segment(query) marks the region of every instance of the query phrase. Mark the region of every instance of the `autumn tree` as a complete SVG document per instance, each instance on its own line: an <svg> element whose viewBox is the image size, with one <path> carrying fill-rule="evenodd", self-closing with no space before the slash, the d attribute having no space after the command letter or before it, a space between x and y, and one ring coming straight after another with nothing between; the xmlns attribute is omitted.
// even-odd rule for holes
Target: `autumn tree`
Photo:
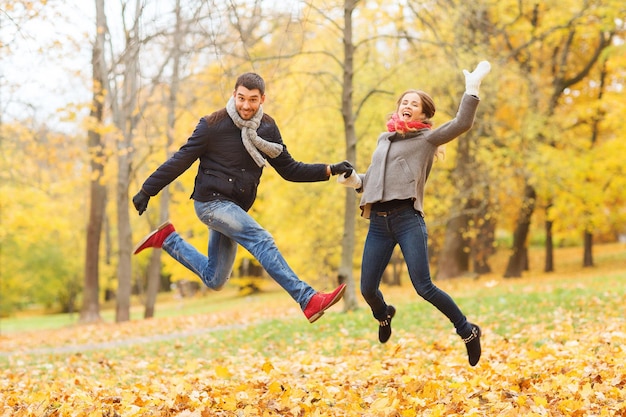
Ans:
<svg viewBox="0 0 626 417"><path fill-rule="evenodd" d="M196 278L158 249L132 258L132 244L171 215L178 229L199 249L206 245L206 228L197 220L188 201L195 173L190 169L151 201L149 212L136 216L128 196L189 134L201 116L224 105L240 72L253 70L263 75L269 85L264 109L278 121L286 145L297 160L329 163L348 158L363 173L388 114L393 110L395 95L413 86L427 90L437 100L436 124L454 116L463 87L462 70L484 58L492 61L492 72L481 87L481 105L474 129L447 146L447 159L436 162L426 190L430 243L440 277L487 270L495 234L514 241L510 265L519 272L528 266L524 251L530 241L546 240L546 270L550 270L552 244L586 241L587 262L592 264L591 243L615 238L624 231L623 111L624 60L623 5L615 1L567 1L565 6L485 1L479 3L352 1L332 5L316 1L269 4L263 0L226 2L197 0L182 7L182 2L161 3L158 14L149 2L118 2L120 7L96 3L97 34L92 33L92 64L67 72L67 79L88 78L91 97L85 100L90 114L83 125L78 106L55 113L82 134L60 134L32 116L37 103L24 103L22 119L14 119L11 79L0 76L2 229L0 235L3 311L58 299L53 308L71 310L83 283L84 321L98 320L100 287L118 294L118 321L128 320L132 292L145 296L145 317L153 316L161 280ZM367 223L358 217L357 194L334 183L289 184L267 169L252 214L275 235L277 244L303 279L322 286L359 267L361 253L357 250L367 231ZM14 13L24 2L4 3L0 22L3 71L11 65L14 47L9 31ZM85 253L83 261L59 262L73 253ZM41 217L42 208L55 211L54 222ZM353 286L346 297L346 307L357 301ZM27 2L42 7L44 11L53 2ZM60 37L48 40L56 47L63 43ZM403 272L400 266L392 271L397 279ZM240 250L237 262L250 255Z"/></svg>
<svg viewBox="0 0 626 417"><path fill-rule="evenodd" d="M183 52L183 29L184 25L180 0L176 0L173 12L175 21L174 28L171 38L173 47L171 50L171 77L169 81L169 88L165 105L166 107L166 140L164 146L167 155L171 154L170 149L174 141L173 134L176 121L176 116L177 96L179 92L181 59ZM153 250L150 255L150 259L146 271L146 294L145 301L144 318L149 318L154 317L155 311L155 307L157 295L160 289L162 268L161 258L162 254L162 250ZM169 209L170 201L169 190L167 187L161 194L161 198L159 201L159 224L161 224L169 218Z"/></svg>
<svg viewBox="0 0 626 417"><path fill-rule="evenodd" d="M340 111L342 132L332 132L343 137L345 148L344 158L356 165L357 171L364 173L368 162L359 163L357 145L362 137L374 143L370 137L378 134L381 128L371 126L368 120L362 123L366 128L359 132L358 125L369 105L379 96L390 97L393 91L382 87L400 73L399 67L384 68L385 46L395 49L406 35L401 32L389 31L385 24L393 25L400 13L396 6L375 2L378 8L362 1L346 0L341 7L321 6L315 2L305 2L308 9L306 23L326 28L326 35L305 43L301 55L308 58L302 61L308 64L302 73L308 76L327 93L319 97L336 105L330 111ZM344 310L354 309L357 305L353 273L356 242L357 194L351 189L346 189L342 206L343 222L341 237L341 253L338 272L339 279L347 283L348 289L344 297ZM335 42L336 38L341 39L341 50ZM377 22L381 26L378 31L373 22ZM337 97L328 97L328 93L334 93ZM379 115L382 124L384 115ZM381 57L379 47L384 51ZM315 39L311 35L306 39Z"/></svg>
<svg viewBox="0 0 626 417"><path fill-rule="evenodd" d="M483 159L493 133L490 128L494 99L492 93L497 75L492 74L485 80L481 89L481 101L474 127L447 146L447 157L437 159L432 177L436 177L442 169L454 185L450 201L446 207L447 211L439 210L437 214L444 217L443 240L435 238L431 243L441 247L435 253L438 279L456 278L470 272L483 273L491 271L488 260L494 251L495 228L497 223L492 173ZM430 85L424 88L431 92L438 104L438 118L452 118L456 113L463 90L462 68L470 70L481 60L494 60L489 49L489 41L494 31L492 20L489 15L489 2L482 2L469 4L454 2L434 2L431 7L425 8L418 4L409 3L408 9L415 24L407 26L408 39L415 50L427 48L437 61L445 62L445 68L438 68L436 79L429 80ZM431 178L428 194L439 201L441 194L437 190L440 186L435 178ZM421 59L421 65L431 66L426 59ZM446 13L447 18L444 22L438 17ZM497 66L492 72L498 74ZM441 227L434 227L438 232Z"/></svg>
<svg viewBox="0 0 626 417"><path fill-rule="evenodd" d="M104 0L96 0L96 27L94 43L92 47L92 100L90 112L90 124L88 128L87 137L91 173L90 177L89 202L89 216L87 226L83 300L80 316L80 322L95 322L100 320L100 253L102 232L105 214L107 190L104 180L104 171L106 163L106 157L101 130L104 119L105 89L107 85L105 77L106 73L105 50L105 38L107 31L106 18L104 10Z"/></svg>
<svg viewBox="0 0 626 417"><path fill-rule="evenodd" d="M142 69L142 46L159 33L144 33L145 27L141 25L145 16L146 6L139 1L121 4L119 20L115 22L121 26L118 32L111 32L103 8L97 18L99 32L111 39L106 50L100 52L101 58L97 69L104 72L98 75L103 81L103 94L97 96L96 101L105 98L106 121L115 127L114 140L114 155L116 178L114 188L116 221L117 255L116 322L125 321L130 319L130 300L132 288L131 257L132 239L129 212L130 208L129 193L134 153L134 143L143 113L150 103L149 99L159 84L160 77L167 62L167 56L157 61L152 60L149 67ZM144 87L145 74L152 74L149 80ZM98 92L98 80L96 80L96 90L94 94Z"/></svg>
<svg viewBox="0 0 626 417"><path fill-rule="evenodd" d="M184 67L191 54L201 54L203 50L210 46L215 48L216 44L200 40L205 35L193 27L198 25L205 8L200 5L192 9L193 11L189 17L185 14L180 0L176 0L172 12L174 21L173 30L164 38L168 40L158 47L167 53L170 71L170 75L163 75L162 87L164 88L165 102L164 110L166 123L164 127L165 131L164 153L167 158L173 153L172 149L175 143L176 125L179 118L180 92L180 86L184 79ZM152 250L146 272L146 293L144 318L154 317L157 294L161 288L161 278L163 271L162 250ZM169 186L160 193L158 215L160 224L169 219L171 199ZM137 167L132 177L137 175ZM190 49L187 45L193 45ZM153 229L156 225L151 224Z"/></svg>
<svg viewBox="0 0 626 417"><path fill-rule="evenodd" d="M568 155L561 159L564 163L554 162L555 167L551 169L554 187L550 190L558 196L550 208L548 220L554 223L554 232L567 240L582 240L582 267L594 267L593 250L594 241L605 242L614 240L621 229L622 212L619 208L621 199L616 192L623 176L623 169L618 167L619 152L615 153L623 139L622 129L616 121L624 109L619 96L624 74L621 63L623 55L620 51L622 42L617 39L603 54L599 63L590 73L588 81L579 83L564 94L563 104L559 107L557 115L564 122L560 138L570 146L558 148L557 152Z"/></svg>
<svg viewBox="0 0 626 417"><path fill-rule="evenodd" d="M167 98L163 111L155 109L154 114L161 114L164 110L166 122L165 139L166 158L171 154L176 132L176 124L182 114L197 116L205 113L213 100L218 97L217 106L222 106L230 93L234 79L243 66L259 71L264 67L280 61L280 56L259 57L259 51L265 51L267 40L283 22L278 11L271 19L257 1L253 4L225 4L218 2L200 2L188 14L178 1L173 9L174 29L164 34L168 41L152 47L164 51L169 60L169 71L161 77L163 93ZM176 271L174 279L178 280L182 273L180 265L173 265L170 259L165 260L165 269L161 264L161 250L152 250L147 268L146 317L154 315L154 302L162 274ZM133 176L138 180L148 162L154 164L163 161L148 161L146 157L156 151L158 156L164 154L157 148L164 143L148 139L148 149L140 149L135 158L135 171ZM169 217L172 186L168 186L159 195L159 209L156 214L160 223ZM196 222L189 225L177 222L181 226L180 230L204 228L202 224ZM150 210L154 214L146 213L146 217L152 229L156 226L154 210ZM214 75L218 80L207 81L202 73ZM197 61L204 62L206 67L193 67ZM159 128L149 130L160 137ZM174 183L183 185L184 177ZM187 95L181 94L181 85L186 91ZM199 114L193 113L199 104ZM205 232L199 232L196 236L205 236ZM261 22L273 22L266 26ZM241 253L238 260L247 255ZM154 202L151 207L157 208ZM233 48L237 43L241 46ZM194 84L199 87L194 90ZM186 131L180 134L190 134Z"/></svg>
<svg viewBox="0 0 626 417"><path fill-rule="evenodd" d="M34 101L22 94L24 87L41 86L33 71L29 71L26 85L21 84L20 62L26 59L31 67L42 62L40 48L47 51L45 63L50 65L65 58L67 51L58 39L44 36L52 23L65 24L64 16L57 15L56 4L43 1L18 1L0 2L0 156L0 221L2 225L0 236L0 315L8 315L33 305L41 306L48 312L75 312L82 289L80 258L71 255L83 251L81 220L83 204L80 198L69 204L76 189L82 189L80 161L83 157L84 145L77 142L74 134L62 131L55 124L59 119L48 115L49 109L44 108L47 101L43 96ZM67 41L63 32L57 36ZM75 120L68 116L70 124Z"/></svg>
<svg viewBox="0 0 626 417"><path fill-rule="evenodd" d="M345 0L343 6L343 25L333 20L327 12L316 8L311 2L307 5L316 9L327 24L340 34L343 45L343 53L329 56L338 64L342 75L336 79L341 80L341 112L343 123L345 146L346 151L345 158L357 166L356 149L357 138L356 133L356 119L354 91L355 52L356 46L353 37L353 17L360 0ZM353 262L355 243L356 196L353 190L345 189L343 230L341 244L341 259L338 270L338 282L347 284L347 290L344 295L344 310L352 310L357 307L356 294L353 273Z"/></svg>
<svg viewBox="0 0 626 417"><path fill-rule="evenodd" d="M528 38L518 28L518 32L508 28L509 24L503 22L500 33L503 45L509 53L510 60L520 68L522 76L528 83L530 117L541 117L541 123L527 121L535 127L527 141L536 144L547 144L556 146L558 141L555 127L560 123L553 117L564 92L569 88L585 79L600 57L602 52L610 45L612 34L589 24L595 20L595 10L588 5L584 4L577 5L570 16L552 12L539 5L535 5L533 9L526 9L520 3L517 12L510 17L514 27L527 26ZM521 276L523 270L528 269L527 242L531 220L536 203L537 191L530 174L523 175L525 179L524 192L514 234L512 253L509 259L504 276L508 278ZM545 259L552 259L549 254ZM552 232L548 228L547 235Z"/></svg>

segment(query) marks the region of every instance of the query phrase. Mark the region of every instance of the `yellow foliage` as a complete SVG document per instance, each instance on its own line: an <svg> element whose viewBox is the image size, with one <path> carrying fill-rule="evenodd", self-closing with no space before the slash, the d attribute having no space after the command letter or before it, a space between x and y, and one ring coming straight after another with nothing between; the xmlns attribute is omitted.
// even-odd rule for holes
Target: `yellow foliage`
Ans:
<svg viewBox="0 0 626 417"><path fill-rule="evenodd" d="M48 413L62 417L79 415L194 416L238 415L255 416L349 416L379 417L520 415L539 416L617 416L626 414L623 398L626 394L626 378L621 367L626 359L624 320L615 307L624 304L622 295L603 306L585 302L585 308L556 311L539 299L534 324L523 324L507 338L494 331L501 321L523 322L527 317L508 317L505 307L494 316L498 322L483 324L483 357L477 368L468 367L464 346L445 321L426 332L409 333L401 327L412 301L404 287L387 291L391 298L403 301L393 339L383 346L376 341L376 324L367 312L344 314L335 322L344 332L329 332L322 337L304 320L287 295L271 304L247 302L245 310L233 305L222 312L133 322L70 327L53 331L15 333L0 337L0 416L24 416ZM300 320L308 330L285 335L285 340L269 344L263 352L243 346L230 352L222 351L213 329L232 325L234 332L258 319L284 321ZM554 290L568 291L595 284L587 275L566 281L562 278L525 278L517 288L540 295ZM493 298L496 294L486 283L473 280L457 284L456 290ZM175 344L158 342L172 334L177 339ZM326 319L339 312L328 311ZM327 346L337 346L330 354ZM180 335L189 329L187 338Z"/></svg>
<svg viewBox="0 0 626 417"><path fill-rule="evenodd" d="M533 235L543 234L543 209L547 220L554 220L555 238L579 238L584 230L615 236L623 232L626 219L623 115L626 109L623 97L625 58L623 40L623 5L615 0L585 4L575 1L530 4L511 0L485 3L450 2L408 7L379 0L359 4L354 19L355 54L353 80L348 90L353 94L352 111L358 111L355 165L364 173L397 94L407 88L420 88L433 93L437 105L436 126L454 115L464 86L461 70L484 58L494 61L492 73L481 85L481 102L474 135L465 135L459 139L476 139L476 162L486 174L480 179L488 189L499 229L510 235L519 210L523 185L528 181L538 190L538 215L532 220ZM327 2L314 2L301 8L293 6L272 15L267 33L244 40L227 25L222 28L224 39L234 38L244 54L216 50L220 59L206 61L203 54L192 55L183 63L187 73L178 92L173 143L167 143L165 100L170 89L166 82L146 90L145 107L131 147L116 148L120 134L111 123L99 125L88 118L81 122L77 118L82 105L69 105L62 113L66 121L103 135L104 149L86 149L84 131L72 136L37 128L32 122L1 124L0 187L3 226L0 230L0 243L17 256L2 255L2 265L12 273L7 288L11 294L28 294L33 276L44 274L28 260L34 244L43 240L63 252L74 275L80 275L87 213L89 181L99 179L110 191L107 208L108 236L101 263L103 282L116 280L116 265L115 252L116 215L115 206L116 157L123 153L134 155L130 193L137 192L144 178L185 142L201 116L223 107L231 93L236 73L254 69L267 79L266 112L276 118L287 147L297 161L331 163L344 159L347 151L342 111L343 75L342 8ZM300 277L323 288L334 282L340 260L345 191L335 181L295 185L282 180L268 165L260 186L258 201L251 214L275 236L279 248ZM209 230L197 220L190 197L197 166L193 166L169 186L171 200L168 212L178 231L202 252L206 251ZM452 206L452 197L465 192L452 178L458 153L454 142L445 161L435 164L427 188L426 209L431 226L445 225ZM549 102L559 77L572 78L598 42L598 34L616 30L616 41L606 52L608 76L603 100L598 99L599 74L597 66L582 80L559 95L554 109ZM149 210L141 217L131 216L135 243L159 223L159 196L151 200ZM163 273L175 280L198 278L168 256L163 256ZM358 271L367 222L357 217L354 265ZM565 46L569 30L575 33L571 54L560 68L558 53ZM600 117L598 141L591 146L591 120ZM104 174L91 173L88 168L91 161L106 164ZM247 24L247 4L239 4L243 25ZM146 264L149 253L133 258L135 265ZM216 17L229 12L225 7L211 11ZM46 2L22 2L28 9ZM237 261L250 255L240 249ZM16 7L6 2L11 13Z"/></svg>
<svg viewBox="0 0 626 417"><path fill-rule="evenodd" d="M270 362L266 362L262 365L262 369L264 372L269 374L271 370L275 369L274 368Z"/></svg>

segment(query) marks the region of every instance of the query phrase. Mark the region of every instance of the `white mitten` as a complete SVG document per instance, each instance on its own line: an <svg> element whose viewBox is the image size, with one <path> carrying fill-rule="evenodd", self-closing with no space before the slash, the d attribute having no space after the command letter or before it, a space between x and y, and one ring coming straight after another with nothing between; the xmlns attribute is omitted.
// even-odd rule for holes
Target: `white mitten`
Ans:
<svg viewBox="0 0 626 417"><path fill-rule="evenodd" d="M351 187L355 189L359 189L362 185L362 181L360 176L355 172L357 171L353 169L351 175L347 178L342 174L343 175L338 175L337 180L338 183L343 185L347 187Z"/></svg>
<svg viewBox="0 0 626 417"><path fill-rule="evenodd" d="M491 67L489 61L481 61L477 66L473 72L469 73L466 69L462 70L465 76L466 84L466 93L474 96L478 97L479 92L479 88L482 80L490 71Z"/></svg>

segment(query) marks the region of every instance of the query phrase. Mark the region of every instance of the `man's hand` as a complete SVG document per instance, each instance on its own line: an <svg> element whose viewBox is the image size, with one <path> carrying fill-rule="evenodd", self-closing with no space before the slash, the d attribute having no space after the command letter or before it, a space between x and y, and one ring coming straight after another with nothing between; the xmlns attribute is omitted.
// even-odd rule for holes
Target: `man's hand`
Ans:
<svg viewBox="0 0 626 417"><path fill-rule="evenodd" d="M146 194L143 190L141 190L133 197L132 201L139 215L143 214L147 208L149 200L150 200L150 196Z"/></svg>
<svg viewBox="0 0 626 417"><path fill-rule="evenodd" d="M352 173L354 169L352 165L347 161L344 161L339 163L330 165L331 176L332 175L344 174L346 178L350 176Z"/></svg>

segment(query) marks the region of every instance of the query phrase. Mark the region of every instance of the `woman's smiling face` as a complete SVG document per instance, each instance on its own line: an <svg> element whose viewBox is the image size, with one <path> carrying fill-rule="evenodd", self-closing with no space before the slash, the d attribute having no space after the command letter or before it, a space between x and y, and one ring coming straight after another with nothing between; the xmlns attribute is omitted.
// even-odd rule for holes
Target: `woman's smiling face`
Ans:
<svg viewBox="0 0 626 417"><path fill-rule="evenodd" d="M401 120L404 120L405 122L414 121L423 121L427 118L423 111L422 106L422 101L420 97L417 93L413 92L408 92L402 97L400 101L397 109L397 113Z"/></svg>

